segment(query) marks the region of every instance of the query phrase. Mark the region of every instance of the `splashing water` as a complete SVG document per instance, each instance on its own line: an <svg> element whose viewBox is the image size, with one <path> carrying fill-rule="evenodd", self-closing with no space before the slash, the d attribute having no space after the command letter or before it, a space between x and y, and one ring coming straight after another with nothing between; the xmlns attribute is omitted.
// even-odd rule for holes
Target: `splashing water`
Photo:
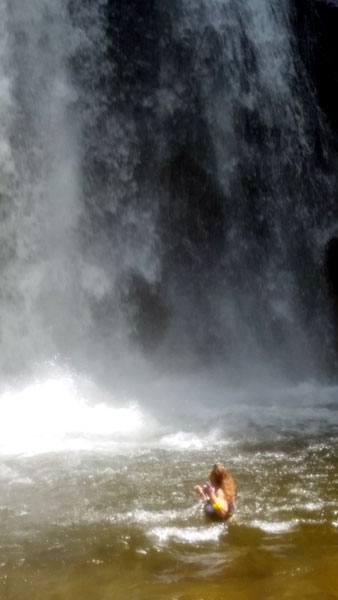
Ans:
<svg viewBox="0 0 338 600"><path fill-rule="evenodd" d="M143 417L136 403L124 403L124 407L118 407L118 400L109 398L110 403L100 400L104 394L83 380L81 385L87 390L87 396L83 396L77 383L71 375L59 374L50 378L4 390L0 397L0 434L1 438L0 451L2 455L24 454L29 456L49 452L92 450L103 450L120 448L126 440L136 443L144 429Z"/></svg>

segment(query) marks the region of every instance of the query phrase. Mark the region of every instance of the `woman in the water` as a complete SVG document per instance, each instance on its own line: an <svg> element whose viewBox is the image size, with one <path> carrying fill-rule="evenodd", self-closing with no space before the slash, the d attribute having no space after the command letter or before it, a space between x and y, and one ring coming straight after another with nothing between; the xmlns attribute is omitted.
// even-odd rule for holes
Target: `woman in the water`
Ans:
<svg viewBox="0 0 338 600"><path fill-rule="evenodd" d="M205 501L204 509L206 514L212 518L223 520L227 519L233 514L234 510L235 484L232 476L228 470L222 464L215 464L209 474L210 483L208 483L203 486L197 485L194 489Z"/></svg>

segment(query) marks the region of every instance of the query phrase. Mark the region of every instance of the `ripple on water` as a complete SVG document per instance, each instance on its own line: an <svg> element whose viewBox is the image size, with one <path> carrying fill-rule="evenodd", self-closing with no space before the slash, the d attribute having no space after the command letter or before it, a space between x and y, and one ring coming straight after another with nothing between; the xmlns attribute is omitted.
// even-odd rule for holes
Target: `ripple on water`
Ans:
<svg viewBox="0 0 338 600"><path fill-rule="evenodd" d="M159 511L141 510L136 510L133 514L133 518L136 522L140 524L161 523L167 523L176 520L179 516L183 517L182 512L186 512L187 515L190 511L166 510Z"/></svg>
<svg viewBox="0 0 338 600"><path fill-rule="evenodd" d="M207 527L182 527L174 526L158 527L152 528L149 532L149 536L154 537L159 544L165 544L170 541L176 541L187 544L195 544L199 542L218 541L221 535L224 534L224 524L215 524Z"/></svg>
<svg viewBox="0 0 338 600"><path fill-rule="evenodd" d="M275 534L288 532L296 527L299 523L299 519L292 519L288 521L265 521L256 519L250 522L252 527L258 528L267 533Z"/></svg>

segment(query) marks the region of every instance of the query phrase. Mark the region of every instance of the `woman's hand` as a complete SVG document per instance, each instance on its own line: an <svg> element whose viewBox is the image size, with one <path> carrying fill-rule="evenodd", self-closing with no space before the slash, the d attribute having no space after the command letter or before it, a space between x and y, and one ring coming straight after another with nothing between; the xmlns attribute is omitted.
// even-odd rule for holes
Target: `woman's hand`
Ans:
<svg viewBox="0 0 338 600"><path fill-rule="evenodd" d="M206 497L205 492L204 494L204 490L200 485L197 485L194 487L194 491L200 495L201 497L205 499Z"/></svg>

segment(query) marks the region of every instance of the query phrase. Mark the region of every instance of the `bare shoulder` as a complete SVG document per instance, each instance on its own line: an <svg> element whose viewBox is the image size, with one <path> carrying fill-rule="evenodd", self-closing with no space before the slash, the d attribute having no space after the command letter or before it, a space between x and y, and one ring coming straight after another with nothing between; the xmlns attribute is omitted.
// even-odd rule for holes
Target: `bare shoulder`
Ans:
<svg viewBox="0 0 338 600"><path fill-rule="evenodd" d="M223 500L225 500L225 495L222 489L220 488L217 489L215 494L217 498L219 498Z"/></svg>

